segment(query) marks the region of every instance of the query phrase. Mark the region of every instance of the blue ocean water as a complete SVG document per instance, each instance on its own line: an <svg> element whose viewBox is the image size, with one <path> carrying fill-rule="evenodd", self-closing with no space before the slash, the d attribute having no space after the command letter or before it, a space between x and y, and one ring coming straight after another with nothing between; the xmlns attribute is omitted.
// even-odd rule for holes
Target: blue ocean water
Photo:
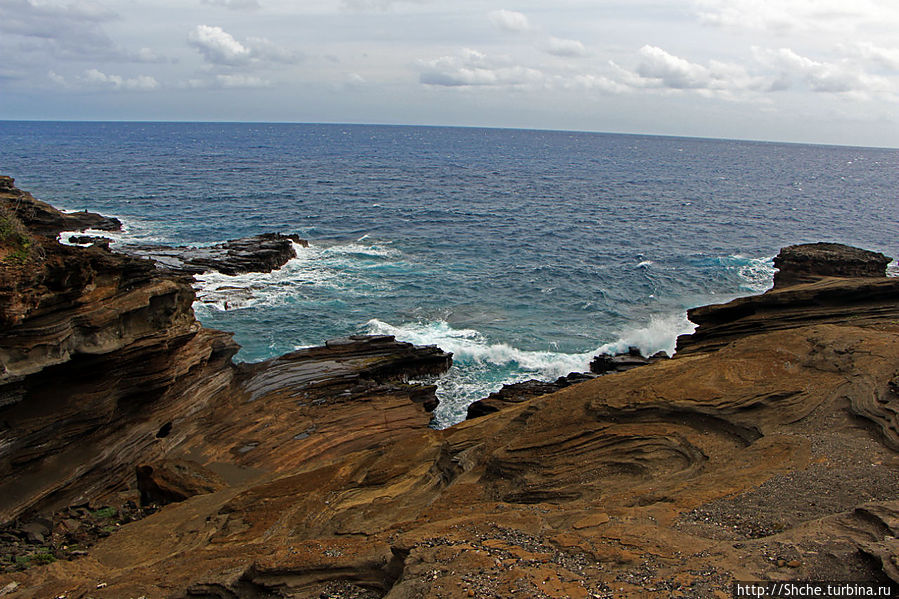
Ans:
<svg viewBox="0 0 899 599"><path fill-rule="evenodd" d="M207 244L268 231L297 232L312 243L282 270L266 275L203 275L198 282L197 315L206 325L232 331L243 348L237 358L252 362L353 332L385 332L415 343L435 343L455 354L455 367L439 381L438 426L462 420L466 405L507 383L527 378L551 378L584 367L599 349L673 350L675 335L692 330L685 309L763 290L771 286L772 258L783 245L835 240L899 256L899 154L898 150L546 131L347 125L164 123L0 122L0 173L15 176L18 186L57 206L120 216L128 226L118 243Z"/></svg>

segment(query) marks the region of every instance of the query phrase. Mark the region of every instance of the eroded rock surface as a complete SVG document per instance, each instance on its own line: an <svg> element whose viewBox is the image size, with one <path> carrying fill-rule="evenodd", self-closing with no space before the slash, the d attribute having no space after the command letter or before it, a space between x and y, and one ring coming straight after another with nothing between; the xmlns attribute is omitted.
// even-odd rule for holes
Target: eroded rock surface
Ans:
<svg viewBox="0 0 899 599"><path fill-rule="evenodd" d="M807 244L784 248L774 262L782 269L776 276L774 288L760 295L738 298L728 303L695 308L688 311L688 318L700 327L691 335L681 336L677 342L677 355L718 349L735 340L751 335L820 323L872 326L899 318L899 278L885 276L886 265L892 260L882 254L835 244ZM845 258L846 264L842 265L841 258Z"/></svg>

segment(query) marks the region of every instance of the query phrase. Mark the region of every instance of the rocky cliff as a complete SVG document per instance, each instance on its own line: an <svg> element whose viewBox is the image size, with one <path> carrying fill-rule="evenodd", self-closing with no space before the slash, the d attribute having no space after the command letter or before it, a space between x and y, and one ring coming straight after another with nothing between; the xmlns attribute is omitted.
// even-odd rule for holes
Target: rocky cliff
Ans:
<svg viewBox="0 0 899 599"><path fill-rule="evenodd" d="M881 276L837 278L828 270L826 280L781 287L757 297L692 312L700 321L695 340L682 339L676 357L548 390L533 398L511 392L499 410L439 432L426 427L433 389L402 383L405 363L416 376L441 371L450 358L436 349L416 349L388 338L351 338L240 369L210 358L183 380L212 381L227 392L189 391L180 411L146 424L159 449L139 456L144 499L171 503L146 518L124 525L73 561L61 561L0 576L0 587L14 597L146 597L150 598L375 597L729 597L733 580L858 580L899 583L899 326L895 317L899 284ZM36 408L30 416L69 431L91 416L68 417L80 370L73 368L45 381L44 398L55 388L56 411ZM31 471L23 464L4 479L12 488ZM45 462L52 460L35 438L32 452ZM102 442L132 449L111 431ZM176 384L169 405L179 406ZM130 381L129 371L112 371Z"/></svg>
<svg viewBox="0 0 899 599"><path fill-rule="evenodd" d="M214 441L225 453L232 448L221 430L226 419L216 420L214 415L225 411L232 418L241 413L241 406L264 396L257 405L271 411L279 390L321 386L350 386L357 397L371 390L371 403L425 427L436 401L431 386L389 384L405 377L441 372L449 366L450 356L432 348L420 349L385 338L345 340L330 347L291 354L269 364L237 368L230 359L239 348L228 333L203 328L193 314L194 292L187 277L173 275L150 260L114 253L98 245L85 248L60 245L55 238L65 226L82 226L12 186L11 178L1 179L0 200L28 237L28 255L0 262L0 496L0 523L79 502L115 501L116 493L135 488L134 467L159 461L188 437L218 434ZM292 237L266 235L243 242L232 242L208 256L211 266L271 269L293 256L291 244L301 241ZM239 445L232 460L237 468L263 454L262 448L245 457ZM274 440L272 429L258 432L258 440ZM287 412L297 418L302 411L293 405ZM212 452L213 442L200 443L203 451ZM94 214L90 226L104 218Z"/></svg>

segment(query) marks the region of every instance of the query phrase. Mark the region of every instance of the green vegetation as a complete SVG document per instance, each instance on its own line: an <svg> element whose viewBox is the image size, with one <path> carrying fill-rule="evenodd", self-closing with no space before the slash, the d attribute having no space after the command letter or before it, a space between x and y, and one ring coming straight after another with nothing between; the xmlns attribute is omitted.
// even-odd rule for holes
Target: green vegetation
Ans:
<svg viewBox="0 0 899 599"><path fill-rule="evenodd" d="M117 509L113 507L105 507L92 512L91 514L94 518L99 519L106 519L116 517L118 513Z"/></svg>
<svg viewBox="0 0 899 599"><path fill-rule="evenodd" d="M30 257L33 244L33 241L28 231L12 210L0 204L0 254L4 262L23 263Z"/></svg>

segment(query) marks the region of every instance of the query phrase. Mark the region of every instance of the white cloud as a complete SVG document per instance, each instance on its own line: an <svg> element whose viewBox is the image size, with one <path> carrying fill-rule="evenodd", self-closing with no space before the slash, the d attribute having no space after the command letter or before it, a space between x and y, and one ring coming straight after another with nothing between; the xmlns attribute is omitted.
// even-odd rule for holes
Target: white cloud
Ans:
<svg viewBox="0 0 899 599"><path fill-rule="evenodd" d="M202 3L234 10L253 10L261 8L261 3L257 0L201 0Z"/></svg>
<svg viewBox="0 0 899 599"><path fill-rule="evenodd" d="M491 22L498 27L504 30L512 32L525 32L530 30L531 26L526 16L519 12L502 9L490 12L488 16Z"/></svg>
<svg viewBox="0 0 899 599"><path fill-rule="evenodd" d="M216 64L235 65L245 63L251 58L251 50L239 42L230 34L216 26L198 25L188 36L189 43L199 51L207 61Z"/></svg>
<svg viewBox="0 0 899 599"><path fill-rule="evenodd" d="M404 4L425 4L431 0L341 0L341 6L347 9L356 11L375 10L386 11L395 5Z"/></svg>
<svg viewBox="0 0 899 599"><path fill-rule="evenodd" d="M761 92L772 84L765 77L752 74L742 65L713 60L704 65L676 56L656 46L646 45L641 48L638 53L640 59L635 69L630 70L610 62L616 73L616 82L634 89L657 89L681 92L693 91L702 95L719 97L723 99L742 99L746 95L740 92Z"/></svg>
<svg viewBox="0 0 899 599"><path fill-rule="evenodd" d="M599 91L604 93L617 94L628 92L631 88L621 83L607 77L589 74L579 74L568 78L560 77L556 79L555 84L563 89L573 90L594 91Z"/></svg>
<svg viewBox="0 0 899 599"><path fill-rule="evenodd" d="M418 61L421 69L420 82L427 85L454 87L475 86L516 86L543 83L544 74L539 70L519 65L511 64L505 59L491 58L479 51L464 48L458 56L446 56L428 61Z"/></svg>
<svg viewBox="0 0 899 599"><path fill-rule="evenodd" d="M712 77L708 68L673 55L658 47L647 45L640 48L641 61L636 71L639 76L645 79L658 81L659 85L675 89L695 89L709 87Z"/></svg>
<svg viewBox="0 0 899 599"><path fill-rule="evenodd" d="M148 91L160 87L158 82L153 76L141 75L131 78L126 78L119 75L113 75L107 74L97 69L88 69L72 83L85 87L97 87L117 90ZM60 85L68 86L72 84L62 76L52 71L47 74L51 80Z"/></svg>
<svg viewBox="0 0 899 599"><path fill-rule="evenodd" d="M58 85L62 86L66 86L67 82L65 78L51 69L48 73L48 78L52 81Z"/></svg>
<svg viewBox="0 0 899 599"><path fill-rule="evenodd" d="M201 53L208 62L216 65L239 66L255 61L294 63L302 57L295 52L284 49L264 38L252 37L243 42L239 41L219 26L198 25L188 36L188 42Z"/></svg>
<svg viewBox="0 0 899 599"><path fill-rule="evenodd" d="M219 86L225 88L253 88L268 87L270 83L256 76L237 74L220 74L216 76L216 81Z"/></svg>
<svg viewBox="0 0 899 599"><path fill-rule="evenodd" d="M866 74L862 69L846 60L834 63L819 61L800 55L787 47L774 50L754 49L758 61L777 70L779 75L775 89L784 89L795 84L805 83L811 91L829 93L864 92L880 92L889 91L892 86L887 79Z"/></svg>
<svg viewBox="0 0 899 599"><path fill-rule="evenodd" d="M886 69L894 71L899 71L899 48L887 48L877 46L868 42L858 43L851 51L851 52L863 59L871 61Z"/></svg>
<svg viewBox="0 0 899 599"><path fill-rule="evenodd" d="M120 57L122 53L104 31L103 24L118 19L117 14L94 2L64 3L50 3L31 0L1 0L0 5L0 41L25 40L17 49L14 55L4 56L4 62L23 58L25 54L45 53L61 58L72 59Z"/></svg>
<svg viewBox="0 0 899 599"><path fill-rule="evenodd" d="M577 40L563 39L551 37L548 42L546 50L549 54L564 57L580 57L587 55L587 50L583 43Z"/></svg>
<svg viewBox="0 0 899 599"><path fill-rule="evenodd" d="M786 34L798 31L830 31L845 34L862 24L899 25L899 5L893 0L854 0L850 3L843 0L693 0L697 12L702 21L708 24L730 28L760 30L775 34Z"/></svg>

